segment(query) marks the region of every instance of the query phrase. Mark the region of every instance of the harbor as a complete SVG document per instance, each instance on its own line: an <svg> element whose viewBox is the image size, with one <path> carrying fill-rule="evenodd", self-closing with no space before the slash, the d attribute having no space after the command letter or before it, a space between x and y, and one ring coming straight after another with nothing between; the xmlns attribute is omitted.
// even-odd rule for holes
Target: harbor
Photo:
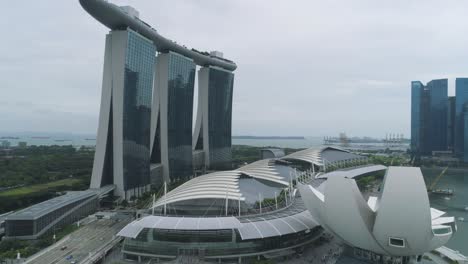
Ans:
<svg viewBox="0 0 468 264"><path fill-rule="evenodd" d="M466 256L468 255L468 172L466 169L458 168L448 168L446 171L444 176L439 178L436 189L445 190L452 190L452 194L443 194L443 192L429 192L429 197L431 206L437 209L445 211L457 220L458 231L451 239L446 246L461 253ZM427 185L431 184L441 173L446 167L435 167L427 168L421 168Z"/></svg>

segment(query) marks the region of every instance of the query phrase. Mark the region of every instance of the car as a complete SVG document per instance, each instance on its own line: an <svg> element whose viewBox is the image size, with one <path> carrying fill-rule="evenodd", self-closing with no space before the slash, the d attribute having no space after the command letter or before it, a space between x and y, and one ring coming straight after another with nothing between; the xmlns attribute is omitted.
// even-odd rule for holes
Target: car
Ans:
<svg viewBox="0 0 468 264"><path fill-rule="evenodd" d="M59 249L63 250L67 249L67 246L63 246Z"/></svg>

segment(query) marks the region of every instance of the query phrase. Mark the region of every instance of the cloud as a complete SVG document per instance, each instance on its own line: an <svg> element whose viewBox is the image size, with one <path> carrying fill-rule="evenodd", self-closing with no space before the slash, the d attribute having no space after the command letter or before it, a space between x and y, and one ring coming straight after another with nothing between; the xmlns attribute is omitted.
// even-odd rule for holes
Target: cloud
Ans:
<svg viewBox="0 0 468 264"><path fill-rule="evenodd" d="M335 135L343 130L349 135L366 135L383 137L387 133L403 133L409 136L410 110L409 86L412 80L428 81L436 78L466 76L468 35L459 33L468 31L468 22L465 17L468 2L451 0L443 2L432 0L378 2L371 0L343 1L319 1L297 0L293 2L276 0L198 1L183 0L136 1L119 0L114 3L134 5L140 12L140 16L165 36L187 46L202 50L220 50L237 64L234 95L233 128L235 134L278 135ZM46 129L61 131L95 133L100 102L104 44L104 37L108 30L82 10L77 0L68 1L54 0L32 1L14 1L3 7L0 25L11 30L5 31L0 46L0 81L1 99L12 108L0 107L2 127L8 127L17 131L24 129L30 131ZM70 119L78 120L81 124L70 123ZM39 107L46 112L36 111Z"/></svg>

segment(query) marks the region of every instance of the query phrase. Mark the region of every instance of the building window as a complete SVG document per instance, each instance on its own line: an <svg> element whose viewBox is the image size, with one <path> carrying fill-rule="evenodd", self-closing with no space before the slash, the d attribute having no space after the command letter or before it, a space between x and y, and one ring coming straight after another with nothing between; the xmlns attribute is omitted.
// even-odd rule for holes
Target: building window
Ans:
<svg viewBox="0 0 468 264"><path fill-rule="evenodd" d="M452 228L449 226L444 226L440 227L431 229L433 230L433 234L436 235L446 235L452 233Z"/></svg>
<svg viewBox="0 0 468 264"><path fill-rule="evenodd" d="M405 246L405 240L401 238L389 237L389 245L395 247L404 248Z"/></svg>

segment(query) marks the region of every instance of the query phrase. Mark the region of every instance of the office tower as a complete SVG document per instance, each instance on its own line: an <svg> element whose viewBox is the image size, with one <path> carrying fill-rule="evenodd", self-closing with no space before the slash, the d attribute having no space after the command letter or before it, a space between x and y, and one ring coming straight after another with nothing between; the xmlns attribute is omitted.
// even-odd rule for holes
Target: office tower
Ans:
<svg viewBox="0 0 468 264"><path fill-rule="evenodd" d="M448 83L447 79L431 80L427 85L429 91L430 101L429 99L430 105L429 115L428 124L429 122L428 143L431 151L438 150L447 150L447 121Z"/></svg>
<svg viewBox="0 0 468 264"><path fill-rule="evenodd" d="M463 136L463 146L462 144L463 149L462 158L464 162L468 162L468 133L464 133ZM463 113L463 129L464 131L468 131L468 105L465 104L464 106Z"/></svg>
<svg viewBox="0 0 468 264"><path fill-rule="evenodd" d="M422 132L426 129L423 128L424 121L423 123L422 105L427 105L427 103L423 103L427 97L424 91L424 85L419 81L413 81L411 84L411 150L416 153L419 153L423 151L424 133Z"/></svg>
<svg viewBox="0 0 468 264"><path fill-rule="evenodd" d="M420 81L413 81L411 85L411 90L412 97L411 102L411 148L413 152L425 155L431 154L432 151L447 150L447 136L448 90L447 92L448 83L447 79L431 80L425 87Z"/></svg>
<svg viewBox="0 0 468 264"><path fill-rule="evenodd" d="M447 119L447 149L452 151L454 150L455 138L455 119L456 121L455 114L456 102L456 98L455 96L451 96L449 97L448 98Z"/></svg>
<svg viewBox="0 0 468 264"><path fill-rule="evenodd" d="M193 140L193 146L195 150L204 150L204 160L206 168L220 170L232 168L231 138L232 114L232 102L234 74L230 71L224 70L218 67L202 67L198 73L199 87L198 85L199 92L197 118Z"/></svg>
<svg viewBox="0 0 468 264"><path fill-rule="evenodd" d="M154 69L155 63L155 47L151 41L134 31L128 30L112 30L106 38L101 104L96 150L91 182L91 188L97 188L110 184L116 185L115 193L125 199L140 195L149 188L151 100Z"/></svg>
<svg viewBox="0 0 468 264"><path fill-rule="evenodd" d="M154 85L153 103L152 120L153 124L152 135L152 163L162 163L162 168L164 181L169 182L189 179L193 175L192 160L192 135L193 101L195 72L196 66L192 59L173 52L161 53L157 56L156 69L156 75Z"/></svg>
<svg viewBox="0 0 468 264"><path fill-rule="evenodd" d="M465 107L468 103L468 78L457 78L456 81L455 93L456 97L455 110L455 152L458 156L462 156L465 151L464 145L465 145L464 139L465 137L464 123L465 117L464 111Z"/></svg>

